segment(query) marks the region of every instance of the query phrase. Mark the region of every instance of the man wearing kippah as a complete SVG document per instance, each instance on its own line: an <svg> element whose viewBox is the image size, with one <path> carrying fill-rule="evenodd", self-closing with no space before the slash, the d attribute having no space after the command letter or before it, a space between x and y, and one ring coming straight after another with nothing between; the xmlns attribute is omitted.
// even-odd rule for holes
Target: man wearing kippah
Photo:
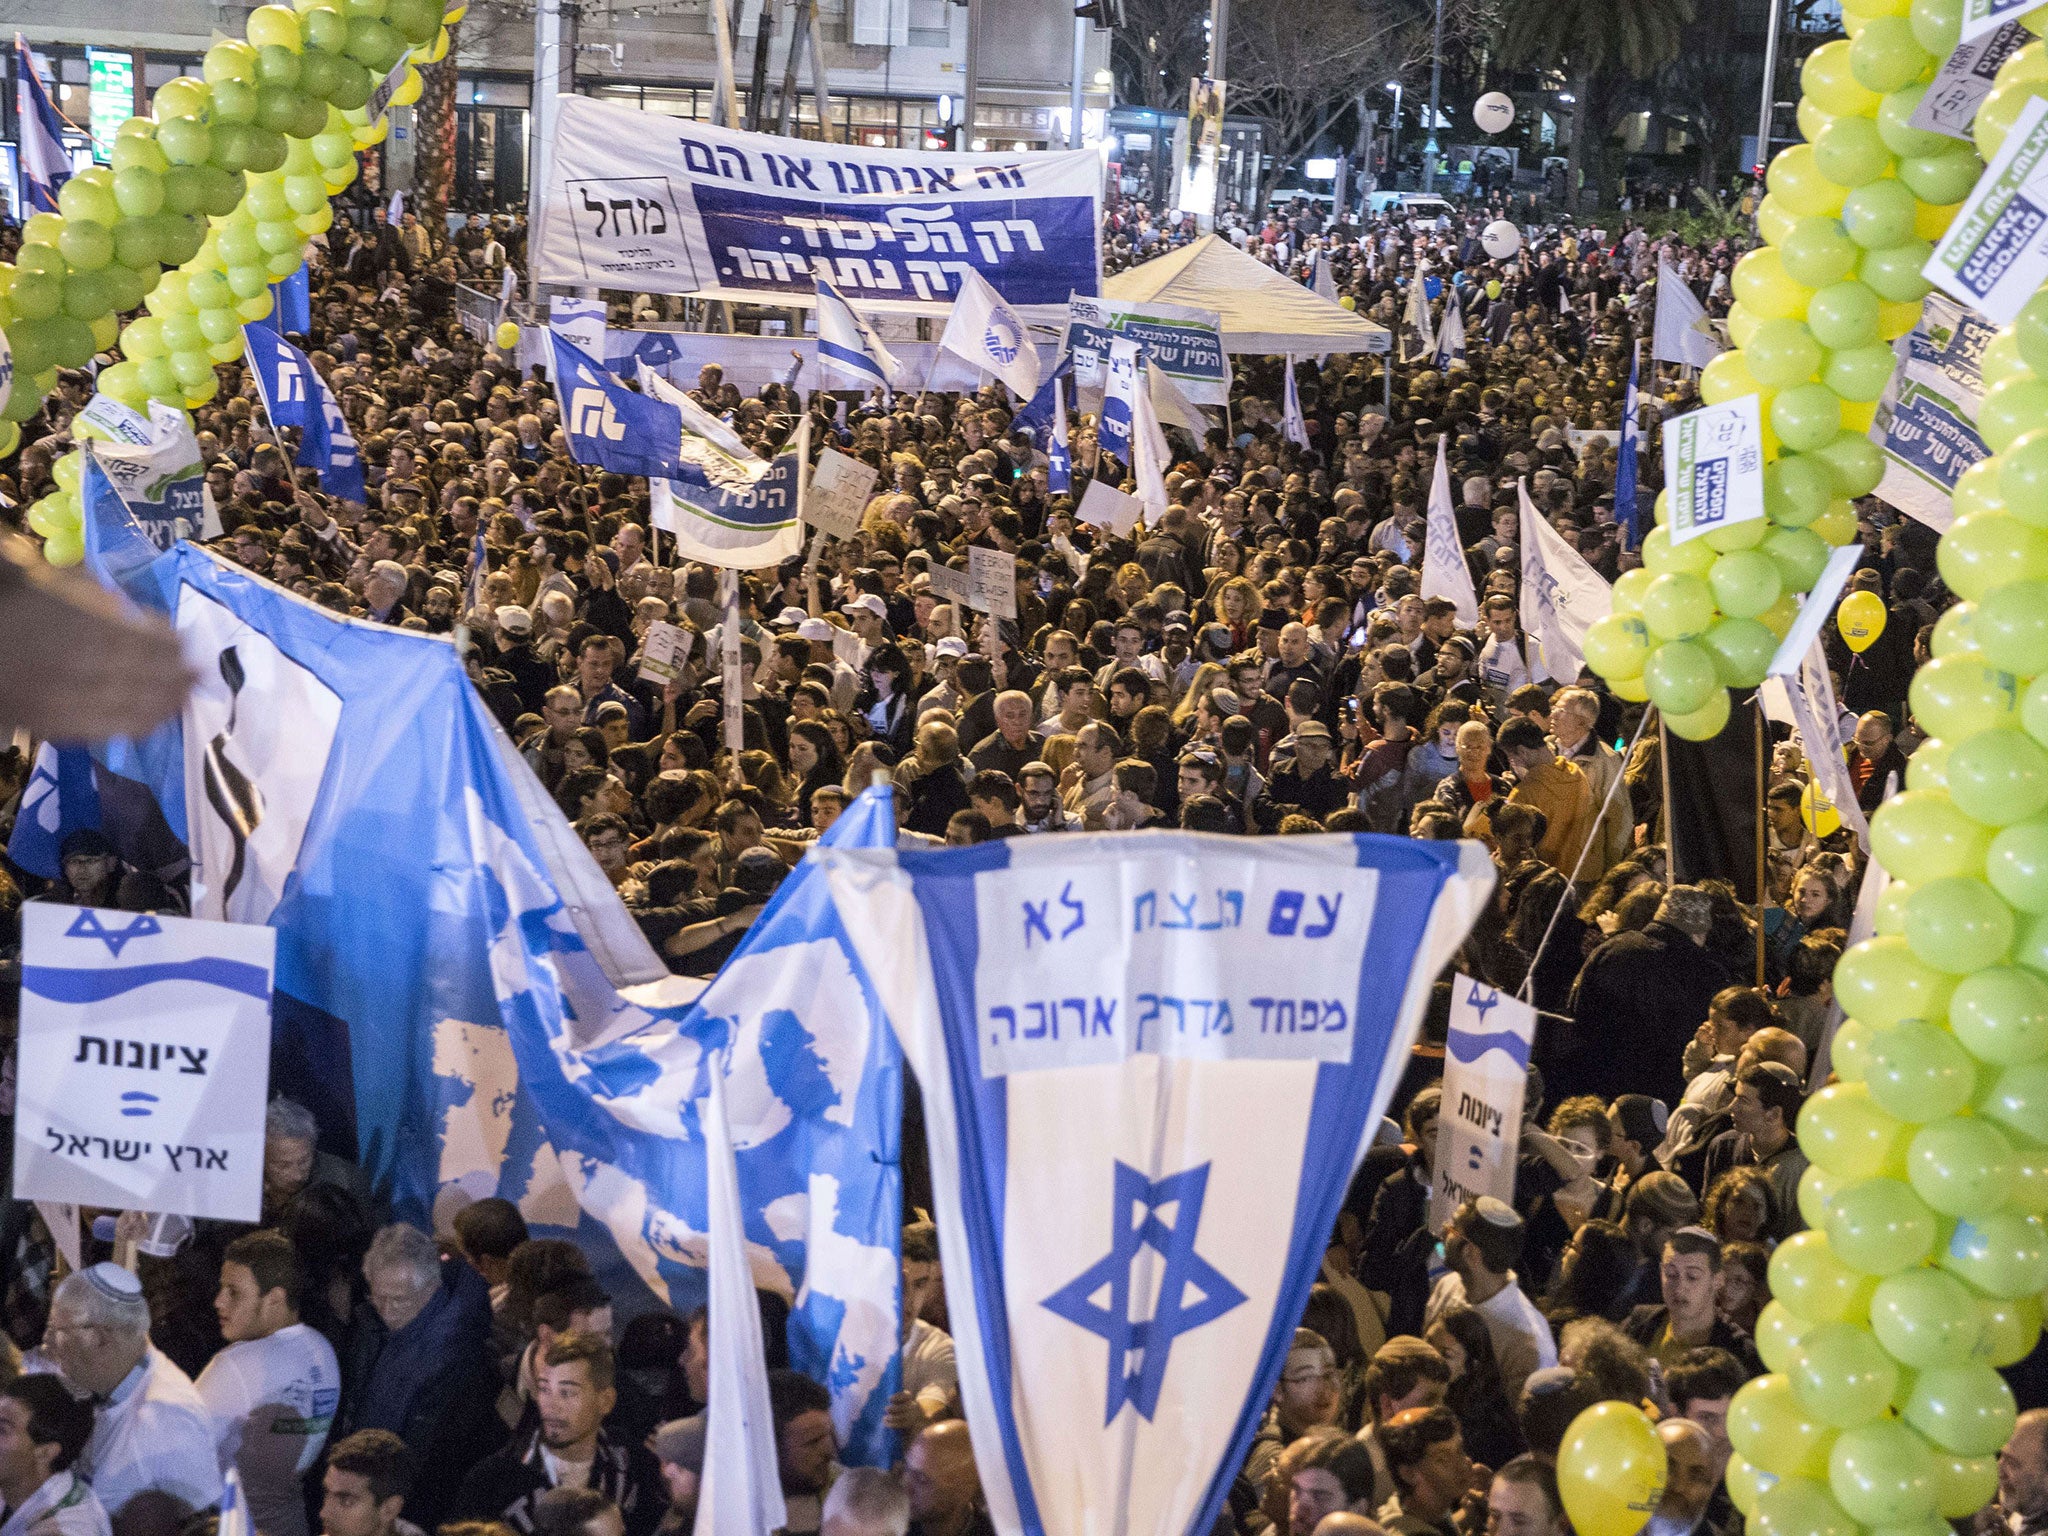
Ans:
<svg viewBox="0 0 2048 1536"><path fill-rule="evenodd" d="M1454 1304L1468 1305L1479 1313L1492 1339L1506 1397L1513 1402L1531 1372L1558 1363L1550 1326L1519 1286L1514 1266L1521 1258L1525 1237L1524 1222L1511 1206L1490 1195L1462 1202L1447 1223L1442 1243L1448 1271L1432 1289L1425 1314L1425 1329Z"/></svg>

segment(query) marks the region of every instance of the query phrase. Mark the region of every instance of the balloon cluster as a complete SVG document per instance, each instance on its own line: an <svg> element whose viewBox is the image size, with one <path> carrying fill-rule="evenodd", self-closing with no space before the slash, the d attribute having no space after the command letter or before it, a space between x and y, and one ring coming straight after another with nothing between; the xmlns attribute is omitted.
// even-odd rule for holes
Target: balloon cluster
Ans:
<svg viewBox="0 0 2048 1536"><path fill-rule="evenodd" d="M241 326L271 313L270 285L298 269L306 240L332 224L329 198L355 179L357 151L383 140L389 124L366 110L374 89L404 59L410 61L391 103L416 101L422 84L415 65L444 58L460 7L444 11L442 0L298 0L296 7L268 3L249 13L244 40L223 40L207 50L201 79L180 77L157 89L151 118L131 117L116 131L108 165L78 172L58 192L59 211L29 217L14 265L0 264L0 325L11 346L17 387L0 411L0 456L15 451L21 429L55 383L58 368L82 366L95 352L119 345L124 358L99 374L98 391L140 411L155 403L181 410L209 401L219 389L214 367L242 354ZM74 452L52 467L59 488L30 507L28 521L53 565L81 559L80 461ZM149 311L121 329L117 317L146 303ZM80 435L102 435L89 423L79 423Z"/></svg>
<svg viewBox="0 0 2048 1536"><path fill-rule="evenodd" d="M1693 740L1716 736L1729 718L1728 688L1754 688L1833 547L1854 539L1852 499L1876 488L1883 458L1866 434L1896 361L1889 343L1914 327L1928 286L1921 269L1984 168L1971 144L1912 126L1912 113L1959 37L1963 0L1844 0L1846 38L1816 48L1803 65L1798 121L1806 140L1772 159L1757 224L1765 242L1734 269L1729 331L1735 345L1703 370L1699 392L1708 405L1756 395L1763 428L1766 515L1674 545L1664 525L1644 537L1642 570L1625 573L1614 587L1612 614L1593 625L1584 642L1587 660L1623 698L1656 702L1670 730ZM2018 112L2007 77L2048 78L2037 42L2011 60L1979 117L1978 143L1987 157L1986 113L2008 125ZM1656 518L1668 523L1668 497L1659 495ZM2003 402L1986 413L1994 425L2008 413Z"/></svg>

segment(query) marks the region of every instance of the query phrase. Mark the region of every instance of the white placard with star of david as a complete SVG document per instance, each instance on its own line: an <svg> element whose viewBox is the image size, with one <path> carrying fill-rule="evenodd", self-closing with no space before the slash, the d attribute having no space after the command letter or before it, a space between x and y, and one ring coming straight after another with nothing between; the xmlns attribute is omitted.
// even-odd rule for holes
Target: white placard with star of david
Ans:
<svg viewBox="0 0 2048 1536"><path fill-rule="evenodd" d="M260 1218L276 932L268 927L31 902L23 910L23 956L13 1198L241 1221Z"/></svg>

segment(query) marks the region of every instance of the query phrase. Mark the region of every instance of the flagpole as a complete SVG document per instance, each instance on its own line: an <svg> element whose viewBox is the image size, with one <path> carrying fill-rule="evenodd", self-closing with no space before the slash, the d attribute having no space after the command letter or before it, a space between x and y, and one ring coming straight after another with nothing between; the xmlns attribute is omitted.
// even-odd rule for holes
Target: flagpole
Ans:
<svg viewBox="0 0 2048 1536"><path fill-rule="evenodd" d="M1767 765L1766 761L1764 712L1759 698L1753 701L1756 799L1755 870L1757 914L1756 924L1755 985L1762 989L1766 983L1766 948L1764 914L1768 898L1766 832Z"/></svg>

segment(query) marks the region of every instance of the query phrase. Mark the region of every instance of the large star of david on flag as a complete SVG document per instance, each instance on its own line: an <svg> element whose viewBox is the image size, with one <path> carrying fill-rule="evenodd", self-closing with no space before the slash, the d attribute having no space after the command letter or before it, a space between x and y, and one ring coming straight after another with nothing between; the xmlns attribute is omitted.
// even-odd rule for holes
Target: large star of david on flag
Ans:
<svg viewBox="0 0 2048 1536"><path fill-rule="evenodd" d="M1244 1302L1247 1296L1194 1251L1210 1167L1208 1163L1155 1181L1120 1161L1115 1164L1113 1206L1114 1230L1110 1253L1041 1303L1058 1316L1104 1338L1109 1347L1105 1424L1111 1423L1127 1401L1149 1422L1159 1402L1172 1342L1177 1336L1214 1321ZM1134 1268L1148 1247L1165 1262L1150 1319L1132 1317ZM1168 1206L1175 1207L1171 1226L1159 1214ZM1098 1305L1094 1298L1107 1289L1108 1305Z"/></svg>

